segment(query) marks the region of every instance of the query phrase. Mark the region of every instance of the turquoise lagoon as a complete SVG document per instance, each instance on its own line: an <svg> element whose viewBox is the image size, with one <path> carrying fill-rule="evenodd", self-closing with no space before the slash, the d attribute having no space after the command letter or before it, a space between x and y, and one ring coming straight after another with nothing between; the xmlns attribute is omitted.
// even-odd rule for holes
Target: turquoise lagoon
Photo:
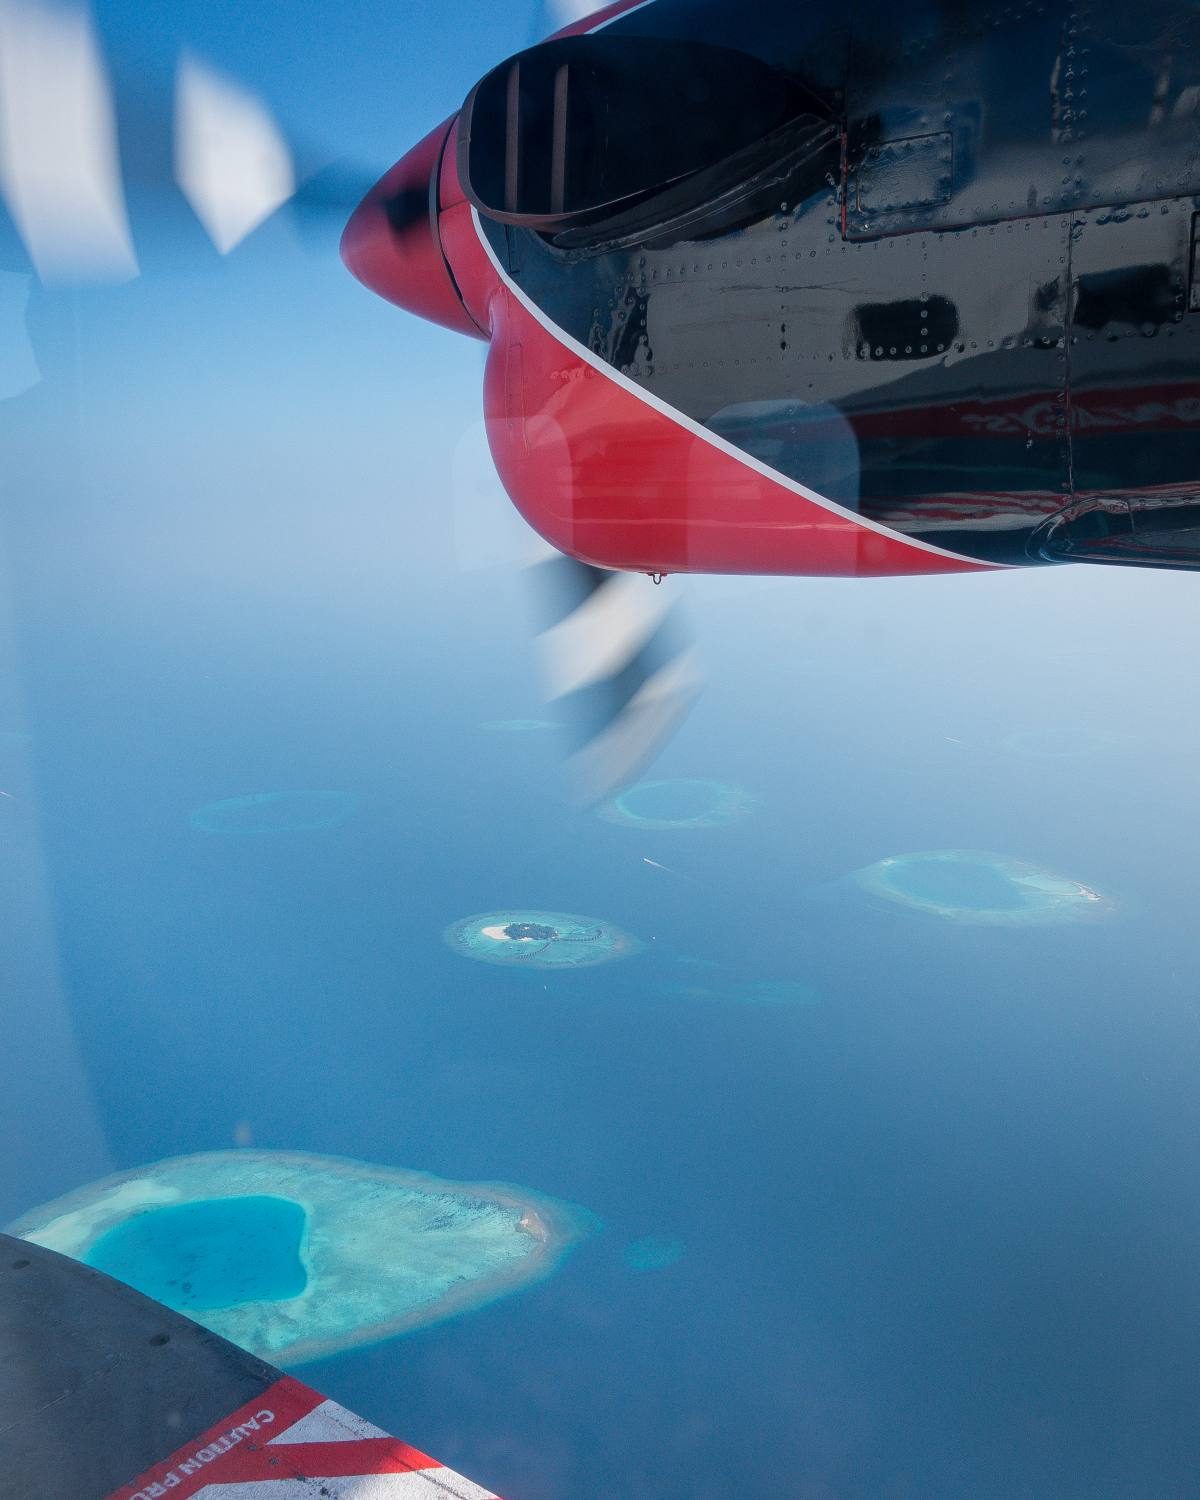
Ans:
<svg viewBox="0 0 1200 1500"><path fill-rule="evenodd" d="M229 1308L256 1301L286 1301L302 1296L309 1280L301 1257L308 1218L302 1205L286 1198L261 1195L203 1199L135 1214L104 1233L85 1253L86 1263L181 1311Z"/></svg>

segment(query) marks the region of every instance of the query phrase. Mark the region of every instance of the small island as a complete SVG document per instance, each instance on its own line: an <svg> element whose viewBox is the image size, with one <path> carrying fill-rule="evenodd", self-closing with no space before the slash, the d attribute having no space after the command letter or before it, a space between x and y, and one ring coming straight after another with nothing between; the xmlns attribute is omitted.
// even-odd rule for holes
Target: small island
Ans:
<svg viewBox="0 0 1200 1500"><path fill-rule="evenodd" d="M556 912L518 911L487 912L454 922L442 935L449 946L464 956L492 964L539 969L567 969L588 967L631 955L641 950L640 941L613 925L588 917Z"/></svg>
<svg viewBox="0 0 1200 1500"><path fill-rule="evenodd" d="M413 1171L305 1153L238 1150L171 1158L88 1185L26 1214L7 1231L99 1268L273 1363L291 1366L380 1340L472 1310L549 1275L596 1222L586 1211L513 1185L450 1181Z"/></svg>

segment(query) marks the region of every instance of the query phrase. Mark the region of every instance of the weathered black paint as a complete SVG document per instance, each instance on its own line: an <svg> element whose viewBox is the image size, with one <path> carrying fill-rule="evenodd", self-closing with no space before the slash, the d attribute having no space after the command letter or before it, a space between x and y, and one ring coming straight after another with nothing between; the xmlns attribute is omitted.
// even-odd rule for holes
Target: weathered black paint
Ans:
<svg viewBox="0 0 1200 1500"><path fill-rule="evenodd" d="M15 1500L102 1500L279 1380L279 1371L212 1333L93 1269L22 1239L0 1234L0 1432L3 1436L0 1493Z"/></svg>

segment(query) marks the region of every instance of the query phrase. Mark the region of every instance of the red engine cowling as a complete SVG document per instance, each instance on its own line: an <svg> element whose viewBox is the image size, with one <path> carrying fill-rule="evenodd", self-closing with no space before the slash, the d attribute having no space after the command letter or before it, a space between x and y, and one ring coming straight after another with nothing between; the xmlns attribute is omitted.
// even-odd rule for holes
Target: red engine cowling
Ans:
<svg viewBox="0 0 1200 1500"><path fill-rule="evenodd" d="M556 326L502 270L457 177L455 117L434 130L387 173L357 208L342 238L342 258L356 277L380 296L424 318L490 342L485 377L485 417L491 451L507 492L530 525L558 550L600 567L657 573L688 572L835 575L887 575L978 570L987 566L900 535L835 504L770 468L648 394Z"/></svg>

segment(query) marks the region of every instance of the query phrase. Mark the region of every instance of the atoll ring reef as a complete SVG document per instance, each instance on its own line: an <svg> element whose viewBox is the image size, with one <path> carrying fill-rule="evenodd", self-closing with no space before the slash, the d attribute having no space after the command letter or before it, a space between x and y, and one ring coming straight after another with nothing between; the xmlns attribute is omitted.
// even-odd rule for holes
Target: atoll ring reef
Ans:
<svg viewBox="0 0 1200 1500"><path fill-rule="evenodd" d="M964 924L995 926L1050 925L1098 920L1115 909L1109 898L1078 880L1058 874L1009 855L980 851L949 849L890 856L853 873L850 880L867 894L909 909Z"/></svg>
<svg viewBox="0 0 1200 1500"><path fill-rule="evenodd" d="M740 820L754 810L755 800L741 787L715 780L674 778L638 782L597 807L597 814L607 821L644 830L665 831L714 828Z"/></svg>
<svg viewBox="0 0 1200 1500"><path fill-rule="evenodd" d="M383 1339L464 1313L546 1277L599 1222L585 1209L510 1184L457 1182L414 1171L298 1152L235 1150L170 1158L89 1184L23 1215L7 1231L101 1269L275 1364L288 1367Z"/></svg>

